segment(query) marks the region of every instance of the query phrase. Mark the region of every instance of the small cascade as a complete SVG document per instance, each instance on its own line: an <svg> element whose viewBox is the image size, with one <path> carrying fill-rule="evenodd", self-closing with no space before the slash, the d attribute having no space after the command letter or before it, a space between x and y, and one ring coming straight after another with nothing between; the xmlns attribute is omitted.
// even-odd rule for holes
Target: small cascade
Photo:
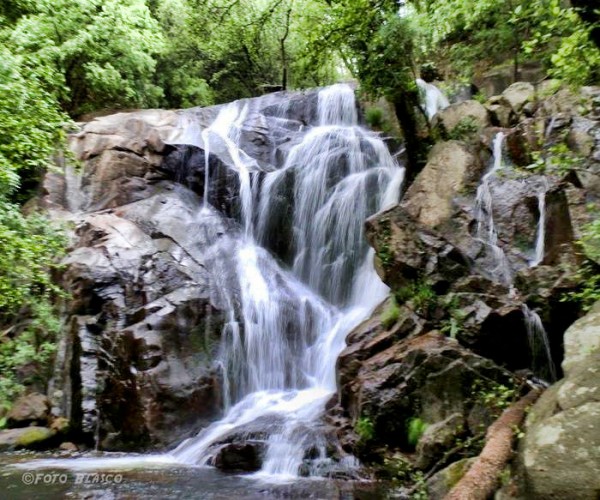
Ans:
<svg viewBox="0 0 600 500"><path fill-rule="evenodd" d="M532 371L537 375L547 379L551 382L555 382L557 379L556 369L552 358L549 340L541 319L538 314L527 306L527 304L523 304L522 309L527 331L529 345L532 358Z"/></svg>
<svg viewBox="0 0 600 500"><path fill-rule="evenodd" d="M321 90L318 96L317 125L308 129L299 143L290 149L282 167L274 171L265 171L240 148L240 133L248 114L248 104L237 102L223 107L214 122L201 133L206 153L219 155L239 175L242 229L240 233L223 235L214 249L214 262L209 255L207 268L212 275L214 300L227 310L228 320L223 330L219 364L223 372L226 407L225 416L176 448L170 455L181 463L210 465L223 446L235 439L261 439L265 447L263 466L256 476L285 479L298 476L301 468L308 474L325 474L330 467L353 467L354 461L348 457L336 463L326 454L328 440L320 420L326 402L336 389L335 364L348 332L365 318L387 295L388 289L378 278L373 267L373 253L365 242L363 224L367 217L398 200L404 170L396 164L382 141L375 135L359 127L353 89L346 85L337 85ZM284 269L267 249L273 235L282 232L281 224L289 224L292 237L288 270ZM290 217L282 219L281 212L290 213Z"/></svg>
<svg viewBox="0 0 600 500"><path fill-rule="evenodd" d="M83 180L83 173L78 171L74 166L68 164L65 166L66 200L68 208L71 212L76 213L81 210L85 209L85 196L82 188Z"/></svg>
<svg viewBox="0 0 600 500"><path fill-rule="evenodd" d="M534 267L542 263L545 255L545 237L546 233L545 229L546 221L546 202L547 182L544 177L543 185L538 194L538 208L539 214L538 225L536 233L535 253L534 257L530 262L530 267Z"/></svg>
<svg viewBox="0 0 600 500"><path fill-rule="evenodd" d="M440 111L448 107L450 104L447 98L444 94L438 87L419 78L416 82L422 95L422 105L429 120L430 120Z"/></svg>
<svg viewBox="0 0 600 500"><path fill-rule="evenodd" d="M492 261L494 266L491 271L494 277L505 284L509 285L512 281L512 274L508 260L503 250L498 244L498 237L494 222L493 207L493 199L491 189L491 182L495 177L497 172L503 168L503 152L504 136L503 132L499 132L495 137L493 143L493 155L491 167L483 177L477 190L475 205L475 216L477 220L477 228L476 237L485 244L491 253Z"/></svg>
<svg viewBox="0 0 600 500"><path fill-rule="evenodd" d="M496 175L503 167L503 150L504 134L500 131L493 140L493 158L491 166L482 179L477 191L475 206L475 214L477 221L477 228L476 237L486 245L491 254L492 276L509 287L509 296L515 298L518 294L513 282L511 266L504 251L498 244L498 238L493 215L493 199L491 189L491 185ZM532 360L532 369L537 375L545 377L552 381L556 381L556 371L551 354L549 340L539 315L524 303L522 308ZM538 193L539 220L536 234L535 253L534 257L529 263L531 267L537 266L543 261L545 249L544 245L545 237L546 211L545 204L548 185L544 178L542 186Z"/></svg>

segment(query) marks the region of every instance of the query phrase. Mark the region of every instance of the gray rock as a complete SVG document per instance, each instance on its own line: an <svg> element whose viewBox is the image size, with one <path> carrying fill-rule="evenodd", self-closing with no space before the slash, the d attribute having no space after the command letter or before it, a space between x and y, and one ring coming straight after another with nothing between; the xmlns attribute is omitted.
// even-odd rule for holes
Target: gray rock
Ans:
<svg viewBox="0 0 600 500"><path fill-rule="evenodd" d="M450 134L459 124L468 122L473 123L478 130L480 130L490 125L490 121L488 112L482 104L474 100L469 100L453 104L437 113L432 122L432 127L439 127L446 134Z"/></svg>
<svg viewBox="0 0 600 500"><path fill-rule="evenodd" d="M472 397L473 385L478 380L494 380L508 383L508 373L498 367L492 362L476 355L461 346L455 341L435 332L405 339L386 347L384 343L377 348L372 348L368 356L356 366L355 343L367 343L373 338L366 330L363 338L355 338L342 353L338 363L341 403L353 421L366 416L373 422L375 433L375 442L410 450L406 427L409 419L418 418L431 426L431 446L423 444L422 458L429 464L441 457L446 449L444 445L454 431L458 432L459 420L456 415L468 415L476 404ZM445 436L440 440L432 435Z"/></svg>
<svg viewBox="0 0 600 500"><path fill-rule="evenodd" d="M32 393L20 397L14 404L6 416L8 427L25 427L34 424L46 424L48 420L50 407L50 402L46 396L38 393Z"/></svg>
<svg viewBox="0 0 600 500"><path fill-rule="evenodd" d="M573 324L565 333L565 359L563 363L565 378L546 391L532 409L527 419L525 436L520 445L519 462L522 469L522 491L528 498L537 499L567 498L578 500L596 499L600 490L600 479L597 468L600 458L600 383L597 373L600 360L600 302L589 313Z"/></svg>
<svg viewBox="0 0 600 500"><path fill-rule="evenodd" d="M427 491L430 500L442 500L466 473L474 462L475 458L466 458L451 464L435 474L429 479L427 481Z"/></svg>
<svg viewBox="0 0 600 500"><path fill-rule="evenodd" d="M427 470L439 459L443 456L446 451L451 449L456 440L465 432L465 420L463 415L456 413L449 416L445 419L427 427L424 433L419 440L416 447L415 466L422 470Z"/></svg>
<svg viewBox="0 0 600 500"><path fill-rule="evenodd" d="M531 83L525 82L516 82L503 91L502 97L515 113L517 115L521 114L525 105L534 101L535 97L535 88Z"/></svg>
<svg viewBox="0 0 600 500"><path fill-rule="evenodd" d="M413 217L420 223L433 228L446 221L453 215L454 209L453 203L454 198L476 183L482 174L483 165L478 156L474 155L470 148L464 143L457 141L449 141L436 144L430 153L427 164L414 181L403 198L402 204Z"/></svg>
<svg viewBox="0 0 600 500"><path fill-rule="evenodd" d="M21 449L26 449L39 450L48 449L52 447L56 444L54 440L56 433L49 428L37 426L32 426L28 427L3 430L0 431L0 451L9 451Z"/></svg>
<svg viewBox="0 0 600 500"><path fill-rule="evenodd" d="M253 472L259 470L262 464L262 455L265 446L264 443L258 443L246 442L244 443L231 443L226 445L221 448L214 459L214 466L219 469L230 472Z"/></svg>

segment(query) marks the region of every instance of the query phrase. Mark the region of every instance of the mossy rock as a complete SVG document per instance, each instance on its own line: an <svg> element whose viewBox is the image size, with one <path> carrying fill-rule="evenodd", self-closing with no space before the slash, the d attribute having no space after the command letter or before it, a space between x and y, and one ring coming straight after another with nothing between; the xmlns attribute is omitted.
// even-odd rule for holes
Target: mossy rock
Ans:
<svg viewBox="0 0 600 500"><path fill-rule="evenodd" d="M440 471L430 478L427 482L427 487L429 498L431 500L436 500L444 498L449 492L463 477L475 461L475 458L465 458L453 463Z"/></svg>
<svg viewBox="0 0 600 500"><path fill-rule="evenodd" d="M37 449L47 446L49 441L55 436L56 432L46 427L30 427L24 429L22 434L16 439L16 447L20 448Z"/></svg>

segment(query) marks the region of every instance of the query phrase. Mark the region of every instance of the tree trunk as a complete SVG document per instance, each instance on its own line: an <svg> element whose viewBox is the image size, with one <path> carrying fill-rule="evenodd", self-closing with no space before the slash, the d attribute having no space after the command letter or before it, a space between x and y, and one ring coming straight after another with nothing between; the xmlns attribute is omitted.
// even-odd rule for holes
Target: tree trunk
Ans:
<svg viewBox="0 0 600 500"><path fill-rule="evenodd" d="M423 168L426 162L428 149L428 140L419 136L419 126L417 118L417 110L419 106L418 93L414 92L404 91L394 99L394 110L403 133L404 142L406 150L406 166L405 184L407 187Z"/></svg>

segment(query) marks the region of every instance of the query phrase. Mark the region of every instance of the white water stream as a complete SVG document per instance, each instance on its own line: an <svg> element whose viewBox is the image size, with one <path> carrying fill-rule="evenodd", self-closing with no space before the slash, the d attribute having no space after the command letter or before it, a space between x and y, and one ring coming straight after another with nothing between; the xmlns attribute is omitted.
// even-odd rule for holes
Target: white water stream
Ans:
<svg viewBox="0 0 600 500"><path fill-rule="evenodd" d="M448 99L442 91L438 87L419 78L416 81L422 96L422 106L429 120L431 120L437 113L450 105Z"/></svg>
<svg viewBox="0 0 600 500"><path fill-rule="evenodd" d="M491 191L491 181L503 167L503 154L504 134L500 131L495 137L493 143L493 158L491 166L482 178L477 190L475 205L475 216L477 220L477 238L484 243L491 253L492 257L493 267L491 271L494 277L499 281L509 285L512 281L512 274L510 265L506 256L503 250L498 244L498 235L495 227L493 211L493 199Z"/></svg>
<svg viewBox="0 0 600 500"><path fill-rule="evenodd" d="M493 198L491 188L491 182L503 167L503 146L505 137L503 132L499 132L495 137L493 143L493 156L491 166L482 178L477 190L475 205L475 216L477 220L477 226L476 237L485 244L491 253L493 266L491 270L493 277L511 288L511 293L515 293L511 266L504 251L498 244L498 236L495 225L493 211ZM547 333L538 314L523 303L522 309L532 360L532 371L539 373L540 368L546 368L548 377L552 381L556 380L556 369L553 362ZM535 252L533 259L529 262L530 268L539 265L543 260L545 252L545 235L546 213L545 201L547 188L547 184L545 180L538 192L538 201L539 217L536 235Z"/></svg>
<svg viewBox="0 0 600 500"><path fill-rule="evenodd" d="M327 401L335 390L335 362L344 345L347 333L368 315L388 293L372 267L373 254L366 245L363 224L367 217L398 199L403 173L378 137L358 126L353 90L343 84L320 91L318 106L319 124L308 131L301 142L291 149L281 170L265 173L239 147L240 131L248 112L247 106L236 102L223 108L213 124L202 133L205 151L226 150L239 177L243 237L229 243L233 248L235 267L229 270L237 287L221 287L221 302L230 304L229 321L224 331L220 362L224 370L226 398L231 404L224 418L205 429L197 437L186 440L170 454L176 461L191 464L208 464L229 436L258 429L267 435L263 467L257 476L273 478L296 478L308 450L319 455L311 460L310 472L315 474L327 467L326 442L319 421ZM269 238L270 223L279 207L271 201L282 194L290 175L293 179L293 267L284 271L271 254L256 243Z"/></svg>

